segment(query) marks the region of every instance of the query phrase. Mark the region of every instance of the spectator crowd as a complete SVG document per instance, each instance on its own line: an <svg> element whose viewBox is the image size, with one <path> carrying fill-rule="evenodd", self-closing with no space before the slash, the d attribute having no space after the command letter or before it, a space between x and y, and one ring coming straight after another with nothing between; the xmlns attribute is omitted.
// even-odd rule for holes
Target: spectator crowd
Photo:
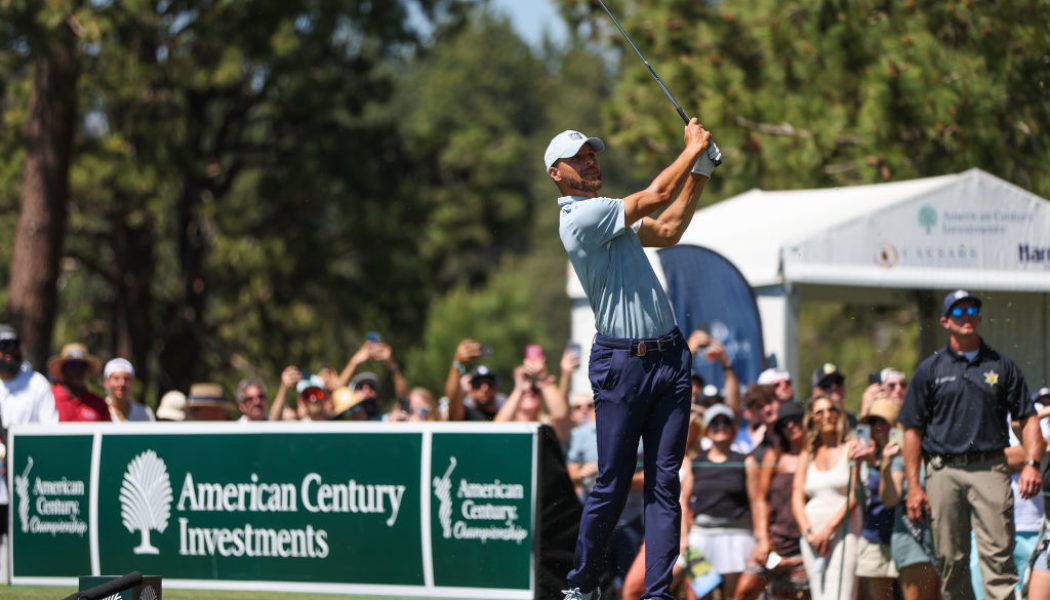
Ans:
<svg viewBox="0 0 1050 600"><path fill-rule="evenodd" d="M869 599L1004 598L1025 592L1029 598L1050 598L1041 485L1046 473L1043 448L1050 439L1050 387L1030 393L1017 367L978 337L981 301L961 290L946 296L940 319L950 343L921 364L911 378L890 365L868 378L857 414L845 410L846 378L834 362L823 363L812 373L806 395L786 370L768 368L754 381L739 381L726 348L704 331L694 331L686 341L696 360L709 360L724 369L724 388L713 387L694 371L686 458L681 468L682 546L676 569L676 593L682 598L864 598ZM492 349L467 338L454 347L441 399L426 388L408 385L390 345L372 334L341 369L323 367L313 374L291 365L281 372L274 392L261 378L243 379L229 398L220 384L204 382L162 395L155 411L134 397L135 365L120 356L103 363L82 344L70 342L46 362L43 375L23 359L18 331L0 324L0 442L14 424L77 421L217 421L239 412L238 421L539 421L552 427L564 450L567 473L582 502L598 478L596 416L601 410L589 393L570 394L570 378L582 363L577 347L562 352L555 374L541 347L530 346L506 383L483 363ZM642 446L630 494L608 545L606 598L638 599L644 590ZM0 524L7 525L7 483L0 481ZM381 399L384 386L391 385L397 403L383 413ZM363 368L370 363L384 365L389 381Z"/></svg>

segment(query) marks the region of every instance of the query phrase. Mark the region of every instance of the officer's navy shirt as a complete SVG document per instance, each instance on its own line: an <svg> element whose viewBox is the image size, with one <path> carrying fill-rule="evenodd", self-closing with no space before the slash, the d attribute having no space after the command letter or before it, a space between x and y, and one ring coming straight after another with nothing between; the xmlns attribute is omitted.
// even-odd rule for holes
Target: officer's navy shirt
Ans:
<svg viewBox="0 0 1050 600"><path fill-rule="evenodd" d="M924 430L921 447L924 453L946 455L999 451L1009 445L1007 414L1016 422L1037 414L1021 371L1009 358L986 345L982 341L976 357L971 362L948 346L923 361L914 374L899 416L899 421L907 427Z"/></svg>

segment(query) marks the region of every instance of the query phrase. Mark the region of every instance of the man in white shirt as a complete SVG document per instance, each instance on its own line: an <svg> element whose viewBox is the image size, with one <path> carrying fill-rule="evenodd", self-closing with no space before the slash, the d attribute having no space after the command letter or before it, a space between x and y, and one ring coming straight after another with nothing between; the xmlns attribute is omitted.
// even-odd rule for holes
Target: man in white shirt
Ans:
<svg viewBox="0 0 1050 600"><path fill-rule="evenodd" d="M131 390L135 376L135 370L131 363L123 358L115 358L106 363L103 374L103 385L107 393L105 400L109 410L112 422L139 421L156 421L155 415L152 410L144 404L134 401L131 394Z"/></svg>
<svg viewBox="0 0 1050 600"><path fill-rule="evenodd" d="M0 444L7 444L7 430L13 426L29 423L58 423L58 417L50 383L43 375L34 371L31 364L23 359L19 334L8 324L0 324ZM6 557L5 540L7 532L9 498L5 478L6 460L0 460L0 542L0 553Z"/></svg>

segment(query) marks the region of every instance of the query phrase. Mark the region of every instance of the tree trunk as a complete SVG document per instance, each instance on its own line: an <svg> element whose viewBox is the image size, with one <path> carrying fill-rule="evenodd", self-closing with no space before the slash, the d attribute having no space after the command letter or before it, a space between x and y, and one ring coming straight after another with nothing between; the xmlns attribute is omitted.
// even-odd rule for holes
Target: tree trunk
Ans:
<svg viewBox="0 0 1050 600"><path fill-rule="evenodd" d="M115 200L116 206L111 219L113 233L110 240L114 261L110 278L113 282L112 323L111 332L114 355L129 359L135 367L136 378L148 385L150 381L149 361L153 332L151 287L156 266L153 221L147 218L141 224L131 225L128 216L128 199L118 196Z"/></svg>
<svg viewBox="0 0 1050 600"><path fill-rule="evenodd" d="M63 23L43 39L34 67L34 77L26 129L26 154L20 192L20 211L14 242L9 289L11 321L22 336L24 356L38 369L43 369L49 353L57 305L57 284L66 231L69 196L69 174L77 110L77 94L78 64L76 54L76 36L67 24Z"/></svg>

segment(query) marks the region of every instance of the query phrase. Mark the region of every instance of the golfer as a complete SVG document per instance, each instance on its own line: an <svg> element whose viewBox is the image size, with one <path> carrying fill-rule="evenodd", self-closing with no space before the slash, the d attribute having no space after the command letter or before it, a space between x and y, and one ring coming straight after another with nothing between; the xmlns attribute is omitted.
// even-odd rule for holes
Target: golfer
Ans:
<svg viewBox="0 0 1050 600"><path fill-rule="evenodd" d="M643 440L646 568L646 598L671 600L672 568L679 554L681 524L679 471L683 460L689 416L692 356L676 324L670 302L646 257L642 246L668 247L677 243L692 218L701 192L719 158L708 133L694 117L684 128L685 150L645 188L622 199L597 196L603 181L597 154L605 149L604 141L569 129L552 138L544 156L548 173L563 195L559 199L561 239L595 314L597 331L591 351L589 373L595 398L598 459L598 477L584 508L565 600L595 600L601 597L598 582L605 546L621 512L634 475L639 439ZM649 216L663 208L658 217Z"/></svg>

